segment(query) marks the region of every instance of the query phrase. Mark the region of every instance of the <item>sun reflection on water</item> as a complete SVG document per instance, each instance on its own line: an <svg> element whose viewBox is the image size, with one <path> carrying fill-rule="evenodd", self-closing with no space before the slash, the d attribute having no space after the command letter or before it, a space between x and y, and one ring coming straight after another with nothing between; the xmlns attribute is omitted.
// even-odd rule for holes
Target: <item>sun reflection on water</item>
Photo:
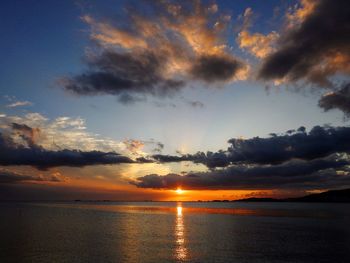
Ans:
<svg viewBox="0 0 350 263"><path fill-rule="evenodd" d="M182 216L182 207L181 206L177 206L177 214L178 218L180 216ZM180 205L181 205L181 204L180 203Z"/></svg>
<svg viewBox="0 0 350 263"><path fill-rule="evenodd" d="M186 259L187 255L187 250L185 246L185 237L184 233L185 231L183 215L182 210L182 204L178 202L177 206L177 210L176 221L175 229L176 247L175 256L178 260L182 261Z"/></svg>

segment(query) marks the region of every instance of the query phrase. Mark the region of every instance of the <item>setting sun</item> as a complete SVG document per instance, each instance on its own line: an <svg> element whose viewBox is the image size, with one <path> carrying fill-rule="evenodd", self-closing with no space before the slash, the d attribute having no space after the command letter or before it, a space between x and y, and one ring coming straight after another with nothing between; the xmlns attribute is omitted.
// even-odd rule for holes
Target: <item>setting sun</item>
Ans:
<svg viewBox="0 0 350 263"><path fill-rule="evenodd" d="M182 194L184 192L181 188L177 188L176 191L177 194Z"/></svg>

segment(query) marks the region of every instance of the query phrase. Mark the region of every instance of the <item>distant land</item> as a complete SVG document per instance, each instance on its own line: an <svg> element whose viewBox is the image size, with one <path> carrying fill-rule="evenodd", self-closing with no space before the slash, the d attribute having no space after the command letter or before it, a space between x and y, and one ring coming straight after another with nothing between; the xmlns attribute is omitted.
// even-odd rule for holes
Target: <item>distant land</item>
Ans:
<svg viewBox="0 0 350 263"><path fill-rule="evenodd" d="M280 199L276 198L268 198L264 197L260 198L255 197L235 200L215 200L207 201L197 200L197 202L318 202L322 203L322 202L345 203L350 203L350 187L349 189L337 190L331 190L316 194L312 194L301 197L291 198ZM125 201L111 200L82 200L78 199L74 202L125 202ZM163 201L143 200L143 202L161 202ZM166 201L169 202L179 202L175 200L173 201ZM128 202L138 202L136 201L127 201ZM191 200L186 202L192 202ZM185 202L187 201L182 201Z"/></svg>
<svg viewBox="0 0 350 263"><path fill-rule="evenodd" d="M337 190L331 190L316 194L312 194L301 197L280 199L276 198L271 198L265 197L259 198L255 197L235 200L217 200L205 201L201 200L193 201L180 201L183 202L303 202L338 203L350 203L350 187L349 189ZM116 202L140 202L136 200L112 200L106 199L102 200L94 199L77 199L73 200L0 200L0 202L72 202L93 203L97 202L101 203ZM164 201L148 200L142 200L141 202L164 202ZM167 202L180 202L176 200L171 201L166 201Z"/></svg>
<svg viewBox="0 0 350 263"><path fill-rule="evenodd" d="M350 202L350 189L346 189L342 190L332 190L316 194L312 194L304 196L305 197L291 198L282 199L268 198L251 198L235 200L234 202L324 202L345 203Z"/></svg>

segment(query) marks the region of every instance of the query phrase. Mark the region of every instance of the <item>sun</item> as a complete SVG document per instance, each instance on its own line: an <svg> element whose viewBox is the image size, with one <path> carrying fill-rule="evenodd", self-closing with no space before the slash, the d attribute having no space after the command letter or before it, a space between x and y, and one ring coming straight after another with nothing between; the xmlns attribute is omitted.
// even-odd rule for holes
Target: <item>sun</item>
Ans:
<svg viewBox="0 0 350 263"><path fill-rule="evenodd" d="M177 194L182 194L184 191L180 188L178 188L175 190Z"/></svg>

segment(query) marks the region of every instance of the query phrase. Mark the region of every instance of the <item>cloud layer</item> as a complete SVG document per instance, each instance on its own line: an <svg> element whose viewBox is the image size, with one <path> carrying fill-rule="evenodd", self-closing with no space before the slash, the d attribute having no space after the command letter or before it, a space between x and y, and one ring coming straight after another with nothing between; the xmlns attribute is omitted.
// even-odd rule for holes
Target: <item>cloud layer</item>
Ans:
<svg viewBox="0 0 350 263"><path fill-rule="evenodd" d="M324 189L337 187L341 187L350 183L349 169L348 167L349 163L348 158L343 159L333 156L326 159L319 159L308 161L293 160L279 165L255 165L251 166L243 165L235 165L222 169L205 172L193 172L182 175L176 174L159 175L155 174L146 175L130 182L140 188L167 189L175 189L180 187L184 189L247 189L251 190L260 189Z"/></svg>
<svg viewBox="0 0 350 263"><path fill-rule="evenodd" d="M339 74L350 76L350 30L348 26L350 22L350 4L343 0L301 0L284 14L282 25L277 25L273 31L261 33L253 31L253 10L248 6L239 18L241 24L238 35L234 18L215 3L205 5L200 1L154 1L140 4L136 6L130 5L118 16L101 19L89 14L82 15L82 20L90 27L90 37L94 44L87 50L85 58L86 70L80 74L60 79L59 83L67 91L83 96L108 94L117 96L119 102L130 105L139 102L147 102L147 96L171 97L178 93L186 86L205 86L212 88L229 84L237 80L258 80L264 83L285 84L300 84L331 88L336 94L335 79ZM336 108L348 114L343 100L329 96L322 98L320 105L326 110ZM247 58L239 57L233 53L236 46L254 56L257 60L252 62Z"/></svg>
<svg viewBox="0 0 350 263"><path fill-rule="evenodd" d="M222 84L245 78L248 69L244 62L233 55L230 51L226 34L231 27L231 17L219 11L219 7L215 4L206 6L197 1L179 2L154 1L147 4L148 13L142 11L143 5L126 10L126 14L122 15L117 19L98 21L88 14L82 18L91 28L91 39L97 43L97 51L88 54L86 59L88 68L85 72L79 75L62 79L61 83L66 90L81 95L87 95L110 94L130 98L137 95L166 96L171 96L176 93L190 82L199 81L209 84ZM122 98L120 102L126 102Z"/></svg>
<svg viewBox="0 0 350 263"><path fill-rule="evenodd" d="M61 149L57 150L47 149L38 144L41 134L46 129L33 128L24 123L10 122L0 135L0 165L5 166L29 165L41 170L59 166L80 167L91 165L122 164L141 164L156 162L163 163L187 161L206 165L210 170L203 172L185 172L180 175L171 173L165 175L151 174L139 177L129 183L142 188L156 188L173 189L180 186L187 189L317 189L339 187L350 183L349 175L350 127L315 126L308 133L303 126L295 130L290 130L283 134L272 134L266 138L257 137L248 139L239 139L233 138L227 141L230 145L228 149L215 152L198 152L194 154L184 154L176 156L160 154L164 145L156 141L125 140L123 144L134 159L114 152L99 151L95 150L86 151L71 149ZM9 171L2 171L0 178L1 183L12 183L29 181L58 181L63 178L57 176L47 177L19 174ZM145 145L150 145L157 154L147 156L142 150ZM15 120L11 118L7 120Z"/></svg>
<svg viewBox="0 0 350 263"><path fill-rule="evenodd" d="M53 125L48 125L44 126L42 120L42 116L30 114L28 117L32 123L43 124L42 128L33 128L25 123L27 117L10 117L6 116L2 117L0 122L1 126L0 137L0 165L6 166L15 165L26 165L33 166L39 169L46 169L58 166L66 166L81 167L87 165L110 164L131 163L135 163L135 161L124 155L119 154L114 151L88 150L81 150L85 145L81 145L75 149L67 148L65 149L60 146L55 144L53 148L45 148L47 138L42 139L41 137L46 136L52 133L60 137L60 125L65 128L66 136L70 136L67 124L73 120L61 118ZM11 122L16 120L24 123Z"/></svg>
<svg viewBox="0 0 350 263"><path fill-rule="evenodd" d="M282 135L272 134L269 138L233 139L228 141L231 145L226 151L210 152L205 153L201 152L194 154L186 154L178 156L155 154L152 158L162 163L188 161L205 164L210 169L205 172L186 172L180 175L171 173L166 175L150 174L129 182L137 187L146 188L174 189L181 187L188 189L308 189L324 189L349 185L350 181L349 170L350 161L348 155L350 151L350 127L324 127L316 126L308 133L303 126L296 130L291 130Z"/></svg>
<svg viewBox="0 0 350 263"><path fill-rule="evenodd" d="M27 165L36 167L36 168L45 170L52 167L63 166L67 166L80 167L88 165L109 164L134 163L134 161L127 157L114 152L69 150L68 149L55 151L44 149L42 146L32 145L25 146L14 142L11 137L6 136L0 133L0 165L6 166L13 165Z"/></svg>
<svg viewBox="0 0 350 263"><path fill-rule="evenodd" d="M301 127L296 130L290 130L285 133L280 135L274 134L267 138L256 137L248 139L239 139L233 138L228 140L230 147L226 150L221 150L217 152L199 152L195 154L185 154L178 156L156 154L151 157L159 162L170 162L191 161L195 163L200 163L205 164L208 168L225 167L230 165L239 163L252 164L279 164L294 159L311 160L328 156L335 153L350 153L350 127L327 127L315 126L308 133L304 127Z"/></svg>
<svg viewBox="0 0 350 263"><path fill-rule="evenodd" d="M34 175L28 174L24 174L16 172L3 169L1 169L0 172L0 184L11 184L25 182L61 182L65 180L65 179L61 174L57 172L50 175L51 176Z"/></svg>

